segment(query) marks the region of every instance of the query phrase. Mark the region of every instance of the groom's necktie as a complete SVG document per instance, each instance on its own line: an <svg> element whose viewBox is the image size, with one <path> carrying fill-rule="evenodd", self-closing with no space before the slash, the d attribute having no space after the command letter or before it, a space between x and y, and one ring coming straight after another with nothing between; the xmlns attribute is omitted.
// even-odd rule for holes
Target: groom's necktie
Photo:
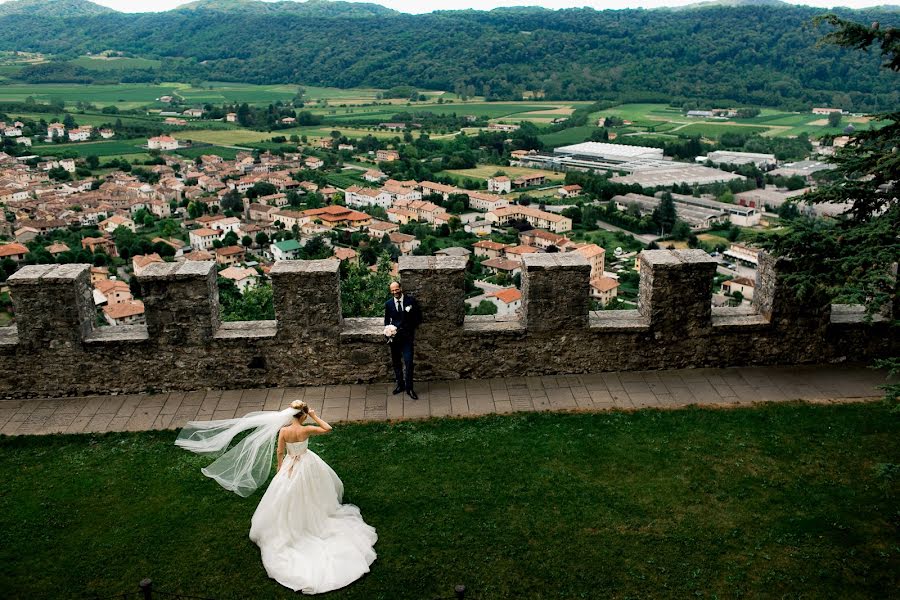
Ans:
<svg viewBox="0 0 900 600"><path fill-rule="evenodd" d="M398 313L402 312L401 311L401 307L400 300L395 300L395 306Z"/></svg>

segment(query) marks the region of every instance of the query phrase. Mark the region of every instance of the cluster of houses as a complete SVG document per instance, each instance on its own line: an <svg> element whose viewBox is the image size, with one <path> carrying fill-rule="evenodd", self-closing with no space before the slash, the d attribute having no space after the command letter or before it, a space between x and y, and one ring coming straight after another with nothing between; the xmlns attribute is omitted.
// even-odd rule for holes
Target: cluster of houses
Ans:
<svg viewBox="0 0 900 600"><path fill-rule="evenodd" d="M542 229L532 229L519 234L519 244L504 244L489 240L479 241L472 245L475 256L483 259L481 266L492 275L503 273L511 278L521 274L524 255L543 252L576 252L582 255L591 266L590 277L590 296L604 306L613 299L617 297L618 277L615 273L605 271L605 250L596 244L575 242L564 236ZM499 304L502 300L487 299L498 304L498 314L502 314L509 309L508 305Z"/></svg>
<svg viewBox="0 0 900 600"><path fill-rule="evenodd" d="M140 210L161 218L180 218L185 235L153 238L152 243L172 247L166 259L155 253L128 257L130 262L111 276L107 267L94 267L91 272L95 302L104 321L119 326L143 322L143 304L132 296L128 280L154 263L169 260L213 260L221 267L220 276L232 280L241 293L258 284L271 261L297 259L304 245L316 236L327 241L332 230L364 231L380 239L385 236L405 255L415 253L421 240L400 231L401 226L413 221L434 226L451 225L454 216L465 229L486 237L497 227L525 220L535 228L516 245L494 247L492 242L479 242L474 250L485 257L486 274L505 272L512 275L521 270L522 255L529 252L578 251L600 259L591 276L593 295L604 302L615 295L616 281L603 271L603 248L574 244L561 235L572 228L571 220L561 215L511 203L504 194L467 190L430 181L396 181L374 168L363 174L370 186L359 185L342 189L294 179L298 170L323 168L324 162L316 156L238 153L234 161L207 154L195 161L173 154L163 154L164 164L146 166L156 183L146 183L129 173L115 170L102 178L57 182L47 172L58 166L74 174L77 165L73 159L47 160L37 164L0 152L0 203L8 217L0 222L0 234L13 241L0 244L0 260L23 261L29 252L27 244L43 234L76 226L96 227L100 233L81 238L79 249L57 242L44 247L50 255L85 250L119 256L113 234L121 227L136 233L143 224L135 220ZM231 192L245 193L260 182L272 185L276 193L243 200L243 210L224 215L223 200ZM344 202L303 210L291 209L288 193L318 193L329 202L343 198ZM516 311L522 298L515 288L490 296L509 310ZM466 196L469 211L452 216L441 204L457 194ZM333 259L357 263L359 258L352 248L332 247ZM148 145L162 150L174 148L179 141L169 136L148 139ZM290 238L260 245L257 240L270 239L281 231L292 232ZM396 160L400 156L393 150L379 151L379 160ZM190 204L201 206L201 216L192 219L186 207ZM373 218L368 208L383 208L388 219ZM465 248L447 248L440 252L470 254ZM248 260L247 251L265 261L261 264ZM577 194L581 190L570 186L566 193ZM508 263L516 263L517 267L503 268Z"/></svg>
<svg viewBox="0 0 900 600"><path fill-rule="evenodd" d="M90 125L68 128L62 123L50 123L47 127L45 141L50 142L54 141L83 142L95 139L109 139L115 136L115 131L107 128L96 129ZM24 135L25 124L20 121L9 123L0 121L0 139L9 139L17 143L30 147L33 143L32 138Z"/></svg>
<svg viewBox="0 0 900 600"><path fill-rule="evenodd" d="M429 199L438 197L445 202L455 195L468 197L468 207L474 212L459 216L467 231L482 235L490 234L492 226L504 226L513 221L527 221L532 227L546 229L556 233L563 233L572 230L572 220L561 215L526 206L512 205L504 195L470 190L429 181L399 181L391 179L382 182L385 174L375 170L369 170L363 175L366 180L374 183L379 181L379 187L352 186L345 189L345 201L348 206L365 207L378 207L384 209L390 222L404 224L411 221L424 222L437 226L449 223L452 216L447 210ZM568 186L566 193L574 193L581 190L579 186Z"/></svg>

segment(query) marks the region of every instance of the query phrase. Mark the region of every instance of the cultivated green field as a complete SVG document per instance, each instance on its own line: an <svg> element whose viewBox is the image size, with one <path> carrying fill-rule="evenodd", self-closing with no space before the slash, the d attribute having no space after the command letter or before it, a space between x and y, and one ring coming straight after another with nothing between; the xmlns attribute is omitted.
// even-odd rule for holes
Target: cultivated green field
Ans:
<svg viewBox="0 0 900 600"><path fill-rule="evenodd" d="M191 140L204 142L212 144L227 145L239 145L245 143L257 142L268 140L275 135L281 135L281 133L274 133L254 131L245 129L215 130L205 130L191 129L172 133L173 137L180 140Z"/></svg>
<svg viewBox="0 0 900 600"><path fill-rule="evenodd" d="M70 151L75 151L82 157L93 155L103 157L143 153L141 146L145 146L147 142L146 137L127 140L110 140L94 142L86 142L63 144L50 144L36 145L32 148L35 154L46 155L60 155Z"/></svg>
<svg viewBox="0 0 900 600"><path fill-rule="evenodd" d="M540 141L544 143L546 146L553 147L579 143L587 140L596 129L594 126L581 126L567 129L557 132L541 135L539 137Z"/></svg>
<svg viewBox="0 0 900 600"><path fill-rule="evenodd" d="M829 127L825 116L808 113L794 113L765 108L761 109L759 115L753 118L724 120L687 117L683 115L681 109L661 104L647 104L625 104L591 114L593 124L601 116L616 116L631 122L632 128L683 135L698 135L715 139L727 132L736 133L758 133L765 136L796 136L804 133L814 137L841 134L847 125L851 124L858 128L879 127L884 124L877 122L870 123L866 117L844 117L838 128Z"/></svg>
<svg viewBox="0 0 900 600"><path fill-rule="evenodd" d="M762 134L770 132L769 128L750 125L740 125L720 123L712 123L705 122L701 123L693 123L670 131L676 133L687 136L699 135L703 137L715 139L726 133L734 133L749 134L757 133Z"/></svg>
<svg viewBox="0 0 900 600"><path fill-rule="evenodd" d="M158 60L147 59L143 58L108 57L94 57L84 56L67 62L76 66L96 71L110 71L130 69L154 69L159 67L162 63Z"/></svg>
<svg viewBox="0 0 900 600"><path fill-rule="evenodd" d="M573 108L583 103L576 102L570 103L538 104L531 102L513 103L509 102L497 103L460 102L439 104L433 103L417 103L409 105L389 107L382 106L335 108L313 108L312 112L329 118L350 121L380 119L389 120L399 113L428 112L441 115L455 114L460 116L467 115L499 120L510 120L515 121L532 117L549 119L568 116Z"/></svg>
<svg viewBox="0 0 900 600"><path fill-rule="evenodd" d="M62 99L68 104L73 104L79 101L92 103L98 106L116 105L120 108L136 108L154 103L156 98L165 95L170 95L175 91L175 86L141 84L91 85L60 84L12 84L8 85L0 85L0 101L24 102L29 95L39 102L47 102L57 99Z"/></svg>

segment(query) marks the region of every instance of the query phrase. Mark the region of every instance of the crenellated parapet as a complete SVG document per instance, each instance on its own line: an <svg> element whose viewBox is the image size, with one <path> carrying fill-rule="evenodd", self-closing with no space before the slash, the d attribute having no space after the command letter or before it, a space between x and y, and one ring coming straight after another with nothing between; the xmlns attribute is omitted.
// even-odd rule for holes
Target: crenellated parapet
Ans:
<svg viewBox="0 0 900 600"><path fill-rule="evenodd" d="M858 307L800 304L785 283L791 262L761 254L753 307L711 308L711 294L716 262L701 250L658 250L642 252L638 310L590 311L589 263L578 253L549 253L524 256L521 314L514 318L465 316L465 257L400 257L399 272L405 290L420 299L424 318L416 340L417 375L424 379L476 378L693 367L714 367L856 360L897 353L900 337L887 320L867 322ZM342 318L338 261L278 261L271 270L276 320L232 323L220 321L215 265L211 262L157 263L149 266L139 278L145 304L146 325L97 327L87 264L25 266L8 280L18 321L14 327L0 328L0 396L40 396L73 394L389 381L392 374L380 318Z"/></svg>

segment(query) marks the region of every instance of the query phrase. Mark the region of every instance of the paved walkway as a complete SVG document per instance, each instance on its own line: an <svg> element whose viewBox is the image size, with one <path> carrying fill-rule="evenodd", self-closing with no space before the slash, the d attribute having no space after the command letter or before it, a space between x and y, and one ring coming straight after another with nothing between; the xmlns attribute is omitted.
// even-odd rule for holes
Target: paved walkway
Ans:
<svg viewBox="0 0 900 600"><path fill-rule="evenodd" d="M419 400L392 394L393 384L349 385L263 389L225 390L26 400L0 400L0 433L10 435L127 431L180 428L189 420L227 419L257 410L282 409L295 399L305 399L323 418L331 422L412 419L443 416L468 416L525 411L637 409L642 408L675 408L690 405L748 405L753 403L798 400L818 402L843 402L867 400L882 396L876 386L886 381L885 373L858 366L817 366L771 367L604 373L598 374L423 382L418 385Z"/></svg>

